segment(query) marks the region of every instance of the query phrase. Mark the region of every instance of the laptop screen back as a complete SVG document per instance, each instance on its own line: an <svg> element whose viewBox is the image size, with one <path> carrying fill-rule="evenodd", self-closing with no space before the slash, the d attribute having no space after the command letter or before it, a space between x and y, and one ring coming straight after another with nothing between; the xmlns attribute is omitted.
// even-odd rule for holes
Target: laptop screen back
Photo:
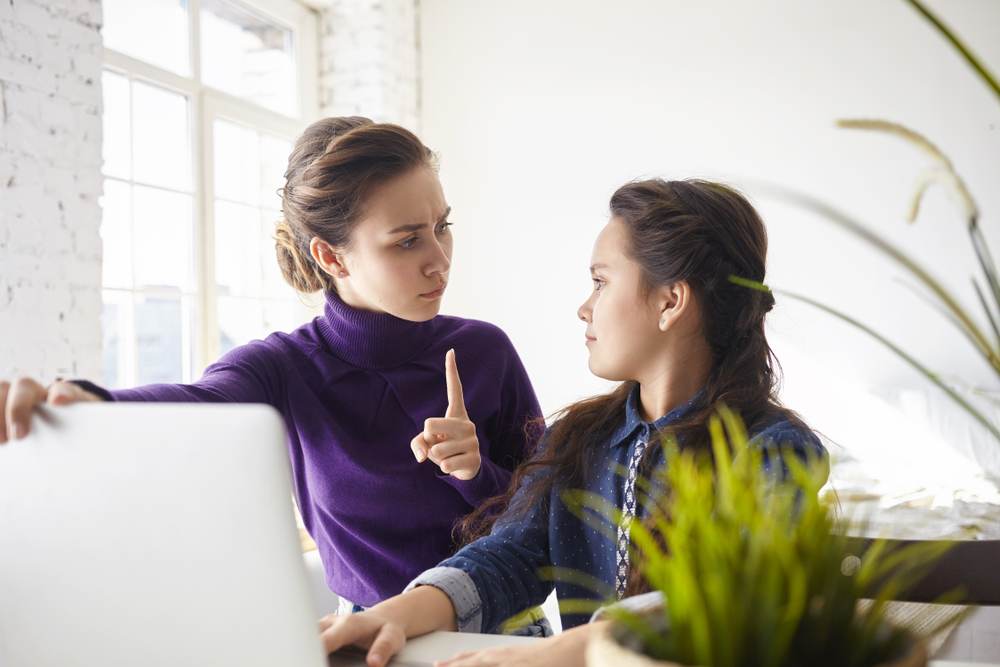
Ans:
<svg viewBox="0 0 1000 667"><path fill-rule="evenodd" d="M29 437L0 446L0 665L10 667L60 665L94 666L137 665L325 665L293 518L284 425L280 415L268 406L184 404L80 404L62 408L42 408L34 414Z"/></svg>

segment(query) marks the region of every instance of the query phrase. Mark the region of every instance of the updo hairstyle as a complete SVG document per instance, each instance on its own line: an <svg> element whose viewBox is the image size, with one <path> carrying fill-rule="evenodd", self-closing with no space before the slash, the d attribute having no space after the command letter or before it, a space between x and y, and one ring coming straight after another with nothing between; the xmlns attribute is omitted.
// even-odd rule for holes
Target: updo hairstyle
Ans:
<svg viewBox="0 0 1000 667"><path fill-rule="evenodd" d="M301 293L336 292L335 280L315 262L310 250L311 239L318 238L337 248L350 249L354 226L367 215L366 204L376 188L418 167L437 169L436 157L413 133L402 127L355 116L327 118L311 124L294 143L285 177L286 185L279 190L282 200L283 219L276 224L275 245L279 267L286 282Z"/></svg>

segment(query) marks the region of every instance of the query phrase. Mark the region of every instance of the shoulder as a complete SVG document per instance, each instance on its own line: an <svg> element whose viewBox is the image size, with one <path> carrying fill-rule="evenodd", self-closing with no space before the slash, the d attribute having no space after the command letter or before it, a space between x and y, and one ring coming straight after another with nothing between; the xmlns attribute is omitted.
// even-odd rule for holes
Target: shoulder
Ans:
<svg viewBox="0 0 1000 667"><path fill-rule="evenodd" d="M273 332L263 339L252 340L245 344L236 347L222 355L217 363L233 365L250 365L258 367L268 367L274 370L284 372L296 366L307 362L314 353L321 348L319 336L315 329L315 322L309 322L290 332Z"/></svg>
<svg viewBox="0 0 1000 667"><path fill-rule="evenodd" d="M513 345L505 332L498 326L485 321L448 316L437 316L436 323L443 338L460 342L471 349L481 348L486 349L493 349L499 347L513 352Z"/></svg>
<svg viewBox="0 0 1000 667"><path fill-rule="evenodd" d="M827 451L819 436L807 426L799 421L783 414L779 414L766 418L752 428L750 434L750 444L764 448L774 446L783 449L790 447L795 454L802 458L817 457L824 460L827 456Z"/></svg>
<svg viewBox="0 0 1000 667"><path fill-rule="evenodd" d="M501 328L489 322L448 316L438 316L439 343L456 350L456 359L461 369L463 361L473 361L486 368L502 383L504 379L512 374L525 374L522 363L509 337Z"/></svg>

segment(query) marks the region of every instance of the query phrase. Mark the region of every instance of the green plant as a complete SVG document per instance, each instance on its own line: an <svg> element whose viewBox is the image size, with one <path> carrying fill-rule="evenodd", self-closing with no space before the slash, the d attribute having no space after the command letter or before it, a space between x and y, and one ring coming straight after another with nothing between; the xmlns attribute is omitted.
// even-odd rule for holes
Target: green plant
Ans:
<svg viewBox="0 0 1000 667"><path fill-rule="evenodd" d="M635 549L634 561L653 590L662 591L667 602L662 612L643 615L612 607L619 640L635 639L637 649L655 658L704 667L789 667L793 665L863 667L898 658L914 641L908 633L885 622L886 603L917 582L946 548L942 543L930 543L889 550L884 542L876 542L851 569L845 521L837 520L818 494L828 475L824 461L802 462L790 452L780 457L787 467L788 477L781 476L777 445L767 450L748 444L748 435L738 416L723 408L710 424L713 447L711 458L680 450L674 442L664 442L666 462L658 479L643 484L647 521L630 526ZM564 494L564 501L578 516L598 529L608 526L593 513L621 521L620 512L599 496L574 490ZM874 603L866 613L858 610L858 601L874 592Z"/></svg>

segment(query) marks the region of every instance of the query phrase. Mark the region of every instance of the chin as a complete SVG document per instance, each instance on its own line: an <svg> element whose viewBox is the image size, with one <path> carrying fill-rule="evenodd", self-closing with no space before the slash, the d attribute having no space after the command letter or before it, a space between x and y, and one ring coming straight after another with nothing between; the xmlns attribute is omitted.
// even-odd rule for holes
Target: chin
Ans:
<svg viewBox="0 0 1000 667"><path fill-rule="evenodd" d="M617 372L613 369L594 361L593 353L588 362L588 368L593 375L601 379L613 382L622 382L631 379L625 374Z"/></svg>
<svg viewBox="0 0 1000 667"><path fill-rule="evenodd" d="M440 300L430 303L426 303L416 307L404 310L402 309L398 312L393 314L401 319L416 322L421 322L430 320L437 316L440 310Z"/></svg>

